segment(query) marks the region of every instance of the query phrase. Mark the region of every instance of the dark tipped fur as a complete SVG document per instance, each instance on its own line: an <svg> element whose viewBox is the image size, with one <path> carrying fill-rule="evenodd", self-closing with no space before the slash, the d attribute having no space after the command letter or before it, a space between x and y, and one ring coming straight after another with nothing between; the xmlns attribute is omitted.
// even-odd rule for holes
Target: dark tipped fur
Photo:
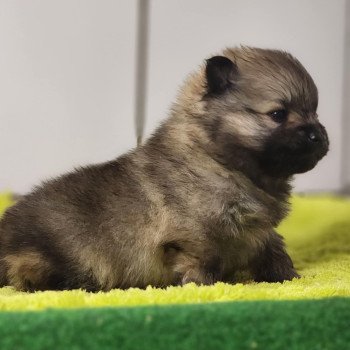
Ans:
<svg viewBox="0 0 350 350"><path fill-rule="evenodd" d="M282 238L273 231L289 210L288 200L291 188L290 184L293 174L310 170L328 151L328 139L324 127L318 122L316 110L318 101L317 89L311 77L297 60L286 52L241 47L225 50L221 55L212 58L186 81L174 105L170 116L144 145L113 161L80 169L44 184L19 200L17 204L7 211L0 222L0 285L10 284L21 290L67 289L82 288L93 291L119 288L155 286L162 287L190 282L209 284L219 281L235 282L238 272L248 270L256 281L281 282L298 276L286 251ZM274 118L276 110L283 118Z"/></svg>
<svg viewBox="0 0 350 350"><path fill-rule="evenodd" d="M208 95L219 95L233 88L238 74L237 68L233 62L229 59L225 57L221 56L216 56L207 60L206 67L206 71L207 85Z"/></svg>
<svg viewBox="0 0 350 350"><path fill-rule="evenodd" d="M282 282L285 280L290 280L294 278L300 277L293 268L293 264L291 259L287 253L284 246L283 238L275 232L271 232L270 238L260 252L256 257L256 261L252 263L252 267L254 279L257 282Z"/></svg>

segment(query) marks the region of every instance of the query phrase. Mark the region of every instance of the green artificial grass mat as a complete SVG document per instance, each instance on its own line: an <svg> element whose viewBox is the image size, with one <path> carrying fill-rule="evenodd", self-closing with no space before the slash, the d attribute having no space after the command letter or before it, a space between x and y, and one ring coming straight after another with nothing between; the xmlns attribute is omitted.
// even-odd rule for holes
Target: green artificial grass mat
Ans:
<svg viewBox="0 0 350 350"><path fill-rule="evenodd" d="M77 310L49 310L45 312L0 312L0 350L22 350L73 349L77 350L102 349L141 349L145 350L164 349L179 349L183 350L198 349L248 349L333 350L349 350L350 342L349 322L350 318L349 304L346 299L337 298L314 301L281 301L214 303L195 305L178 305L158 307L81 309Z"/></svg>
<svg viewBox="0 0 350 350"><path fill-rule="evenodd" d="M206 302L244 300L295 300L324 298L337 296L342 297L350 297L350 200L332 196L295 196L291 199L292 205L292 211L290 215L281 225L278 230L286 239L288 249L298 270L302 276L301 279L280 283L254 283L250 281L233 285L218 282L215 286L198 286L191 284L180 287L172 287L165 289L158 289L149 287L145 290L136 289L122 290L117 289L106 293L88 293L81 290L57 292L50 291L33 293L22 293L8 287L0 289L0 310L41 310L47 308L66 308L116 306L132 306L162 304L201 303ZM4 207L11 203L10 194L0 196L0 208L2 202Z"/></svg>

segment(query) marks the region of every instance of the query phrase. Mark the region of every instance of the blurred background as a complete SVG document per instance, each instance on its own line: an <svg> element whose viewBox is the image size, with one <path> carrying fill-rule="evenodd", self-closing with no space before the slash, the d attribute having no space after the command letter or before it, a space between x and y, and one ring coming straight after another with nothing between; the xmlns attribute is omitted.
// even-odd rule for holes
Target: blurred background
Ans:
<svg viewBox="0 0 350 350"><path fill-rule="evenodd" d="M319 116L329 133L331 144L330 154L313 170L296 178L295 187L296 192L345 192L350 185L350 0L154 0L0 0L0 189L24 193L41 180L54 176L80 165L109 160L135 146L134 115L138 113L146 117L146 135L150 134L165 116L182 80L206 58L227 46L247 45L288 50L300 60L313 77L319 89Z"/></svg>

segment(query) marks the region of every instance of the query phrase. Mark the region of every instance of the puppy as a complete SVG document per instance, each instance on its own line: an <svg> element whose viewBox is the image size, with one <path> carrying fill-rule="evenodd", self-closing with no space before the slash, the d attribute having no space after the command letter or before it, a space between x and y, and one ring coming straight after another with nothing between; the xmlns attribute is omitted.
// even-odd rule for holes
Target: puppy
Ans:
<svg viewBox="0 0 350 350"><path fill-rule="evenodd" d="M189 77L182 88L168 118L142 146L112 161L82 168L45 183L24 197L5 213L0 225L0 284L27 291L52 289L56 290L82 288L91 291L108 290L112 288L145 287L149 285L160 287L189 283L211 284L217 281L235 282L238 273L247 270L255 281L280 282L298 277L281 237L273 230L289 212L290 183L294 174L309 171L327 153L329 144L325 128L319 123L317 114L318 94L313 80L301 64L289 53L278 51L242 47L225 50L221 56L212 57L196 72Z"/></svg>

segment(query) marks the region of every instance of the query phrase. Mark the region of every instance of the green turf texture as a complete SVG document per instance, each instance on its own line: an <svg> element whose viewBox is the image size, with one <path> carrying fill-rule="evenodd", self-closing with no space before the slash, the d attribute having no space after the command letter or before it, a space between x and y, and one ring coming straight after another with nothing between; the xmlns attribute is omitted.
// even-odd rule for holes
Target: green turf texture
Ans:
<svg viewBox="0 0 350 350"><path fill-rule="evenodd" d="M70 310L54 309L43 312L1 312L0 317L0 350L26 350L71 349L79 350L100 349L182 349L252 349L333 350L350 349L350 304L348 299L334 298L314 301L264 301L213 303L197 305L152 306L144 307L82 309Z"/></svg>

